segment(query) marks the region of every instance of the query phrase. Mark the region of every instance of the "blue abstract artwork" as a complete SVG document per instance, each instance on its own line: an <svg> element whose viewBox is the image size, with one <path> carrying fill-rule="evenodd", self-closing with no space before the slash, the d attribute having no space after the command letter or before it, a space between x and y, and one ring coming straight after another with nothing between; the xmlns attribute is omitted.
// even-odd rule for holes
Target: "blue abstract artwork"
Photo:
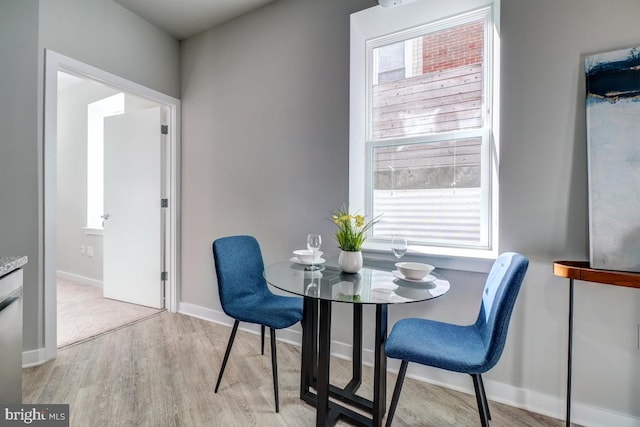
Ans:
<svg viewBox="0 0 640 427"><path fill-rule="evenodd" d="M592 268L625 271L640 271L640 48L630 48L590 56L585 59L587 94L586 102L589 174L589 192L590 262Z"/></svg>

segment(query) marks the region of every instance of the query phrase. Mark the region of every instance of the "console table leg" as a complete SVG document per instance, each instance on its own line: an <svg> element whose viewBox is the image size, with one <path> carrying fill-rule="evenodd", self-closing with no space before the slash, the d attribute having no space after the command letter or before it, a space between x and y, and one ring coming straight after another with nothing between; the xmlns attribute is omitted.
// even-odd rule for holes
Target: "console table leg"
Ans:
<svg viewBox="0 0 640 427"><path fill-rule="evenodd" d="M570 427L571 423L571 399L572 377L572 347L573 325L573 311L574 289L574 279L570 278L569 295L569 318L568 341L567 373L567 391L566 414L566 427Z"/></svg>

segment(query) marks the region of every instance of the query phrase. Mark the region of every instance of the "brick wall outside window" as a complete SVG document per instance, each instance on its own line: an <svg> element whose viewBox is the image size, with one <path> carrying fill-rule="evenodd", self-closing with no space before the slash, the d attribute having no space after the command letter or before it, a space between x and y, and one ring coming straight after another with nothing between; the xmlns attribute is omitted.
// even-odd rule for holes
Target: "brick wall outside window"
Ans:
<svg viewBox="0 0 640 427"><path fill-rule="evenodd" d="M422 58L422 73L427 73L436 72L460 66L481 63L483 51L483 22L480 21L428 34L423 37L422 48L423 53Z"/></svg>

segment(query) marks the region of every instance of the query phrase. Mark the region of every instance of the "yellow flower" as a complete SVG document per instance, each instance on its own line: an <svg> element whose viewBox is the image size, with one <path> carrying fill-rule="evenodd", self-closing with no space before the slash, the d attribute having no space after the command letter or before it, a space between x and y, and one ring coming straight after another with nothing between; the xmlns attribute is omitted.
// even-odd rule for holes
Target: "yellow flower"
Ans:
<svg viewBox="0 0 640 427"><path fill-rule="evenodd" d="M342 250L349 251L359 251L367 236L367 231L379 221L379 216L375 218L367 223L364 215L359 214L351 215L343 205L342 209L332 212L331 220L338 226L335 236L339 246Z"/></svg>

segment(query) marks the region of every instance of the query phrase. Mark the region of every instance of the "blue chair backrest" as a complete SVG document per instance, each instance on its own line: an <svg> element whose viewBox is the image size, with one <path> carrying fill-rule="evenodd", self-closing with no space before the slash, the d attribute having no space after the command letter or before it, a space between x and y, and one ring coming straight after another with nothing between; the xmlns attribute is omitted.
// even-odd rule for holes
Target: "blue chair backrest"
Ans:
<svg viewBox="0 0 640 427"><path fill-rule="evenodd" d="M500 255L495 261L487 278L484 290L480 312L475 324L479 331L485 344L487 360L485 366L486 370L492 368L499 360L505 344L510 319L517 296L529 264L528 258L516 253L508 252Z"/></svg>
<svg viewBox="0 0 640 427"><path fill-rule="evenodd" d="M254 297L269 291L263 275L264 267L261 251L258 242L254 237L241 235L221 238L215 240L212 246L220 298L222 307L226 314L234 317L233 302L241 299Z"/></svg>

